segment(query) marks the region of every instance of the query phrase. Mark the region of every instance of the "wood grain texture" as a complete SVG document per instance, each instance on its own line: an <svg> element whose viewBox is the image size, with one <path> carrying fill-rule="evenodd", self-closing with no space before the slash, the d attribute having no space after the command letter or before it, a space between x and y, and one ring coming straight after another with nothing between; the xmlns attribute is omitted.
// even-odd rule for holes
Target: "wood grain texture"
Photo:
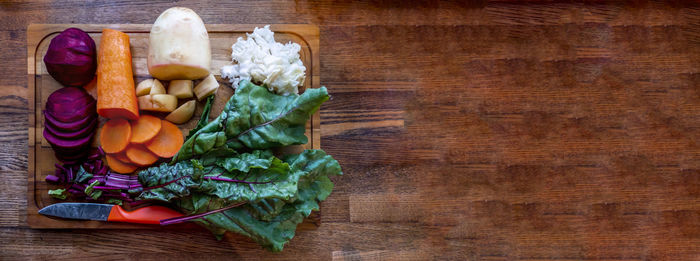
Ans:
<svg viewBox="0 0 700 261"><path fill-rule="evenodd" d="M321 108L322 148L341 162L346 176L335 178L336 188L323 206L323 222L317 229L300 231L281 254L267 254L246 238L232 234L219 243L205 231L154 230L32 230L26 226L27 110L25 31L29 23L148 24L173 3L124 1L45 1L7 2L0 3L0 68L4 78L0 85L0 140L0 168L4 182L0 182L0 251L6 259L88 258L137 259L323 259L346 260L446 259L461 260L700 260L700 151L698 144L700 113L700 7L696 3L635 1L608 4L543 1L519 2L503 1L417 2L383 1L207 2L182 1L175 5L192 7L209 24L315 23L320 27L320 84L327 86L333 98Z"/></svg>

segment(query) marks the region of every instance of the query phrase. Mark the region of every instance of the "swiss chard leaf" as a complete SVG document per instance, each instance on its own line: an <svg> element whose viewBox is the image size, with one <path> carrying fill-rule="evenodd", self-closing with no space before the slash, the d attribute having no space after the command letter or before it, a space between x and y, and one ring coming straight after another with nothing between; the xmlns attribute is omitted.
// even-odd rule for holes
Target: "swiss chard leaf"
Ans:
<svg viewBox="0 0 700 261"><path fill-rule="evenodd" d="M343 175L338 162L320 150L306 150L300 154L289 157L285 160L290 166L289 172L294 172L289 176L298 179L296 194L289 200L282 200L278 198L260 198L241 207L229 209L222 212L205 216L194 221L208 229L219 238L227 231L238 233L249 237L264 247L273 251L281 251L284 245L294 236L297 225L314 210L319 210L318 202L325 199L332 192L333 184L327 176L336 175ZM198 193L172 201L183 213L196 214L222 208L232 203L217 195Z"/></svg>
<svg viewBox="0 0 700 261"><path fill-rule="evenodd" d="M305 124L313 113L317 111L322 103L329 99L326 88L308 89L301 95L289 95L285 96L273 94L265 88L246 81L242 81L220 115L187 139L178 153L174 158L174 161L185 160L200 155L225 144L230 148L239 149L246 147L250 149L261 149L306 143Z"/></svg>
<svg viewBox="0 0 700 261"><path fill-rule="evenodd" d="M219 166L213 167L213 171L203 176L199 191L211 195L227 200L229 203L249 201L256 201L267 198L278 198L286 200L290 199L296 194L298 177L291 176L289 165L273 156L270 156L270 163L250 168L248 172L244 172L234 169L230 172ZM245 153L239 156L238 159L245 158L251 154ZM227 162L233 158L222 159L222 160L216 163Z"/></svg>
<svg viewBox="0 0 700 261"><path fill-rule="evenodd" d="M270 199L263 199L257 202L251 202L243 207L248 208L248 211L258 219L265 221L270 221L276 216L281 213L282 210L286 203L284 200L272 198Z"/></svg>
<svg viewBox="0 0 700 261"><path fill-rule="evenodd" d="M196 127L189 131L188 135L187 135L186 139L188 139L194 135L197 131L201 129L208 124L209 118L209 116L213 102L215 98L215 95L212 95L208 97L204 107L203 106L203 111L197 124Z"/></svg>
<svg viewBox="0 0 700 261"><path fill-rule="evenodd" d="M66 189L55 189L53 190L49 190L48 193L51 197L64 200L67 198L68 194L66 193Z"/></svg>
<svg viewBox="0 0 700 261"><path fill-rule="evenodd" d="M268 148L306 143L305 126L308 120L329 97L326 88L308 89L301 95L282 96L271 93L265 88L243 80L220 115L209 123L204 115L194 130L190 132L185 142L171 163L150 168L139 173L139 180L144 187L137 199L154 199L168 202L187 216L162 221L167 224L191 220L208 229L220 239L227 231L235 232L249 237L271 251L281 251L283 247L295 234L297 225L314 210L319 210L319 203L331 193L334 185L328 177L332 175L343 175L339 163L321 150L309 150L280 159L274 156ZM204 106L207 114L210 107Z"/></svg>
<svg viewBox="0 0 700 261"><path fill-rule="evenodd" d="M174 165L163 163L159 166L149 168L139 172L139 181L143 187L141 193L136 200L154 200L169 201L173 199L190 195L190 189L195 188L199 186L199 179L204 172L204 170L199 161L193 160L175 163Z"/></svg>
<svg viewBox="0 0 700 261"><path fill-rule="evenodd" d="M95 176L84 169L82 165L79 168L77 173L73 181L75 183L79 183L77 184L83 183L93 178Z"/></svg>
<svg viewBox="0 0 700 261"><path fill-rule="evenodd" d="M100 184L100 181L96 180L94 181L84 189L84 193L93 199L96 200L102 195L103 191L94 189L94 187Z"/></svg>

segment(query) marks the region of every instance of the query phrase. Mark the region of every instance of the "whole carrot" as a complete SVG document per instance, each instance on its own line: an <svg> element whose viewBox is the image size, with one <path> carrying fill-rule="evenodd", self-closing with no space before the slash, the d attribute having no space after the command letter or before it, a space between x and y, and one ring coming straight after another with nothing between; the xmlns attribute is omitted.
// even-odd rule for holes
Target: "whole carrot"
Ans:
<svg viewBox="0 0 700 261"><path fill-rule="evenodd" d="M125 118L131 120L135 120L139 118L138 104L135 92L135 88L132 69L132 59L129 46L129 38L127 34L116 30L108 29L103 29L100 44L98 51L97 86L97 111L100 116L107 118Z"/></svg>

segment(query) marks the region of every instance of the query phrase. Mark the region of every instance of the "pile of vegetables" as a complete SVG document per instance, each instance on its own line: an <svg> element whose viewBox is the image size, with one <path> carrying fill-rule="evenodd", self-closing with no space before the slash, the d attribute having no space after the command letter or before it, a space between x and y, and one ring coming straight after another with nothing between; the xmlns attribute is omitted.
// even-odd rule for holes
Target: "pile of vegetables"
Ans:
<svg viewBox="0 0 700 261"><path fill-rule="evenodd" d="M49 190L48 194L55 198L66 200L69 196L77 200L85 200L89 202L97 202L117 204L122 205L125 201L133 205L144 202L134 202L133 197L126 193L129 190L140 189L141 185L136 178L136 176L123 175L111 172L101 159L105 154L101 149L97 148L88 156L86 160L79 164L56 164L56 171L54 175L49 175L45 178L47 182L54 183L62 186L63 188Z"/></svg>
<svg viewBox="0 0 700 261"><path fill-rule="evenodd" d="M78 163L86 157L90 147L91 141L98 123L98 118L96 112L96 101L83 88L70 87L66 87L53 92L48 98L44 112L45 120L43 135L52 147L57 158L64 163L73 164Z"/></svg>
<svg viewBox="0 0 700 261"><path fill-rule="evenodd" d="M307 121L329 97L325 88L308 89L301 95L294 94L286 96L273 94L265 88L243 80L220 115L209 123L206 116L201 118L197 128L189 137L172 161L140 171L138 177L141 187L130 189L136 201L161 202L187 215L183 217L160 221L164 225L192 221L208 229L220 238L227 230L250 237L268 250L279 251L294 236L297 225L314 210L319 210L319 203L331 193L333 185L329 177L342 174L339 163L321 150L306 150L299 154L274 156L273 149L289 145L303 144L308 142L303 130Z"/></svg>
<svg viewBox="0 0 700 261"><path fill-rule="evenodd" d="M170 81L167 91L162 82L157 79L147 79L139 83L136 88L136 94L138 97L138 103L141 110L156 112L165 112L169 113L164 119L176 124L182 124L190 120L194 114L197 100L198 100L202 100L214 94L219 87L218 81L211 73L194 87L194 82L191 80L174 80ZM178 106L179 99L185 102ZM190 99L196 96L196 100Z"/></svg>
<svg viewBox="0 0 700 261"><path fill-rule="evenodd" d="M51 197L136 206L143 203L168 205L185 216L160 221L162 225L191 221L203 226L219 238L226 232L235 232L249 237L267 249L278 252L295 235L296 227L331 194L333 184L329 177L343 174L339 163L321 150L305 150L298 154L281 155L276 153L282 147L307 143L305 128L307 121L329 97L326 88L307 89L299 96L297 88L304 82L305 68L299 59L299 46L295 44L282 45L275 42L269 27L257 29L248 41L239 40L238 69L248 62L262 62L250 72L243 70L236 77L237 89L221 113L209 122L209 114L219 83L209 71L211 53L208 35L201 18L190 9L175 7L162 12L152 27L148 52L148 70L153 77L134 86L129 38L125 33L109 29L103 30L98 53L93 40L79 29L71 28L54 38L44 59L51 75L66 86L84 86L97 74L97 101L82 88L68 87L57 90L49 96L44 113L46 122L44 136L64 164L56 164L56 173L46 177L46 181L62 187L49 191ZM197 101L207 100L197 126L184 138L176 124L184 123L193 116ZM108 119L100 129L99 148L93 150L90 145L98 124L98 115ZM257 71L264 66L284 69L262 73ZM163 119L157 117L159 113L170 113ZM161 80L169 82L167 91ZM139 170L137 176L125 175ZM260 37L258 45L251 39ZM249 73L253 78L239 77ZM260 87L249 80L261 82ZM258 61L253 56L266 58ZM143 114L140 110L154 114ZM193 80L199 80L195 87Z"/></svg>
<svg viewBox="0 0 700 261"><path fill-rule="evenodd" d="M139 167L146 167L152 165L161 158L171 158L178 152L184 141L181 131L177 126L169 122L150 115L141 115L138 120L130 122L120 118L107 121L102 128L100 136L100 140L101 148L107 153L106 158L108 164L111 169L120 173L131 173Z"/></svg>

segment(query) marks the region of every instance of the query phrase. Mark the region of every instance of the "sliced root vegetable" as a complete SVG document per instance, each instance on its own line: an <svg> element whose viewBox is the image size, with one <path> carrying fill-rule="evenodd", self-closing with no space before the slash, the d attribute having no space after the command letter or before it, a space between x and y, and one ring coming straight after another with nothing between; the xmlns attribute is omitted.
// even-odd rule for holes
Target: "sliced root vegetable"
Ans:
<svg viewBox="0 0 700 261"><path fill-rule="evenodd" d="M125 163L117 159L113 156L111 154L107 154L106 156L105 154L106 160L108 165L111 170L119 173L126 174L134 172L137 168L137 166L131 164Z"/></svg>
<svg viewBox="0 0 700 261"><path fill-rule="evenodd" d="M92 101L92 102L82 107L75 109L75 111L67 111L57 113L47 110L43 113L46 115L50 115L54 119L61 122L66 123L70 123L82 120L83 118L88 117L96 113L95 106L97 101ZM93 98L90 96L91 100Z"/></svg>
<svg viewBox="0 0 700 261"><path fill-rule="evenodd" d="M65 123L57 120L49 113L45 113L45 125L51 125L54 129L59 130L65 132L71 132L78 131L89 126L93 121L97 123L97 115L93 114L87 117L81 119L77 121L70 123Z"/></svg>
<svg viewBox="0 0 700 261"><path fill-rule="evenodd" d="M45 128L43 132L43 135L47 141L51 144L54 150L67 150L74 151L78 152L86 148L90 143L90 141L94 135L94 132L92 132L88 135L84 137L77 139L63 139L55 136L51 133Z"/></svg>
<svg viewBox="0 0 700 261"><path fill-rule="evenodd" d="M193 96L193 81L189 80L172 80L174 81L170 81L168 89L168 94L173 95L180 99L192 98Z"/></svg>
<svg viewBox="0 0 700 261"><path fill-rule="evenodd" d="M213 74L210 74L205 78L195 87L193 91L197 98L197 99L201 101L203 99L215 93L219 86L219 84Z"/></svg>
<svg viewBox="0 0 700 261"><path fill-rule="evenodd" d="M117 153L122 151L126 148L129 143L131 139L131 126L128 121L120 118L116 119L112 119L106 122L102 128L100 135L100 144L105 153Z"/></svg>
<svg viewBox="0 0 700 261"><path fill-rule="evenodd" d="M96 113L96 100L83 89L74 87L65 87L57 90L51 93L46 101L44 114L50 114L55 120L67 123L73 123Z"/></svg>
<svg viewBox="0 0 700 261"><path fill-rule="evenodd" d="M162 112L171 112L177 108L177 97L172 95L164 94L151 94L138 97L139 108L142 110Z"/></svg>
<svg viewBox="0 0 700 261"><path fill-rule="evenodd" d="M132 163L126 155L125 150L124 152L112 154L108 154L110 155L116 159L122 162L123 163L132 164Z"/></svg>
<svg viewBox="0 0 700 261"><path fill-rule="evenodd" d="M195 112L196 106L196 100L190 100L182 105L172 112L166 116L166 118L164 119L176 124L181 124L186 122L190 120Z"/></svg>
<svg viewBox="0 0 700 261"><path fill-rule="evenodd" d="M69 140L74 139L78 139L84 137L93 132L98 122L95 117L87 126L77 131L64 131L60 129L56 128L51 124L45 124L44 127L48 132L59 138Z"/></svg>
<svg viewBox="0 0 700 261"><path fill-rule="evenodd" d="M146 142L150 140L157 135L161 128L161 121L159 118L149 115L141 115L138 120L131 122L131 131L132 133L130 141L132 143L136 143L141 144Z"/></svg>
<svg viewBox="0 0 700 261"><path fill-rule="evenodd" d="M104 29L102 32L100 45L98 51L97 86L98 99L97 102L97 112L102 116L106 118L125 118L133 120L137 119L139 115L132 70L132 59L129 42L129 36L122 32L110 29Z"/></svg>
<svg viewBox="0 0 700 261"><path fill-rule="evenodd" d="M125 153L130 162L140 166L148 166L154 163L158 160L158 156L154 154L148 149L144 146L140 144L130 144L127 148Z"/></svg>
<svg viewBox="0 0 700 261"><path fill-rule="evenodd" d="M167 121L163 120L161 129L159 133L151 140L145 144L148 149L155 154L161 157L165 158L169 158L175 155L179 150L184 142L184 138L179 128L175 125Z"/></svg>
<svg viewBox="0 0 700 261"><path fill-rule="evenodd" d="M141 96L149 94L165 94L165 89L162 83L156 79L148 79L140 82L138 84L136 88L136 94L137 96Z"/></svg>

